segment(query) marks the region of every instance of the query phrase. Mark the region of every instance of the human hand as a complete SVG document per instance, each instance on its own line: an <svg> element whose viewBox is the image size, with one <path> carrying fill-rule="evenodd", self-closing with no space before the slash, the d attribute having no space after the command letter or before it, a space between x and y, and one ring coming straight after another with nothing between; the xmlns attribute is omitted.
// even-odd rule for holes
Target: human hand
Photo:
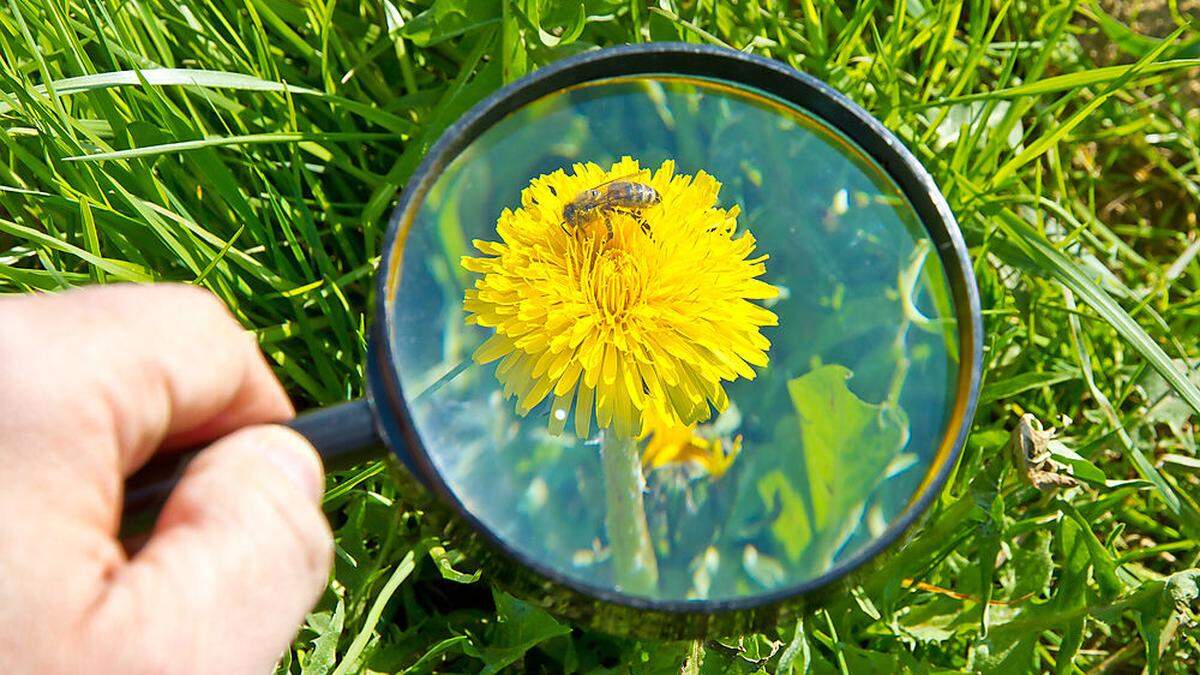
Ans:
<svg viewBox="0 0 1200 675"><path fill-rule="evenodd" d="M0 298L0 627L0 673L267 673L293 637L297 626L324 589L332 557L331 533L319 506L323 487L323 468L311 446L295 432L270 424L292 417L292 406L254 343L213 296L192 286L161 285L96 287L51 295ZM131 557L118 540L123 480L158 451L217 439L192 462L165 505L147 543Z"/></svg>

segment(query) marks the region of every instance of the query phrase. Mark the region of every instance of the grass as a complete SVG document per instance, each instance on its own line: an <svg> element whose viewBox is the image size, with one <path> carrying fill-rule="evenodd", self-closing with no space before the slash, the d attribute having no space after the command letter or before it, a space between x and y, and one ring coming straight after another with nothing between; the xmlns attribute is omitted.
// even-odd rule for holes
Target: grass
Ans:
<svg viewBox="0 0 1200 675"><path fill-rule="evenodd" d="M332 2L280 0L7 0L0 22L0 291L23 292L120 281L172 280L200 284L217 293L252 330L301 406L330 403L360 394L370 288L388 209L425 151L451 121L494 88L554 59L599 45L657 39L719 43L780 59L847 92L899 134L942 185L968 240L983 298L987 331L983 399L961 465L920 535L852 593L768 633L675 644L616 638L565 625L489 586L489 570L474 568L375 463L335 477L325 501L339 540L334 580L279 669L305 673L468 671L822 672L1195 672L1200 665L1196 586L1200 561L1200 463L1191 419L1200 408L1200 380L1189 368L1200 356L1200 267L1195 215L1200 198L1200 117L1194 84L1200 39L1175 2L1155 3L1156 35L1127 10L1112 15L1090 0L978 0L836 3L829 0L713 2L470 0ZM1043 494L1020 482L1002 453L1018 417L1026 411L1063 430L1064 442L1103 472L1105 481L1059 494Z"/></svg>

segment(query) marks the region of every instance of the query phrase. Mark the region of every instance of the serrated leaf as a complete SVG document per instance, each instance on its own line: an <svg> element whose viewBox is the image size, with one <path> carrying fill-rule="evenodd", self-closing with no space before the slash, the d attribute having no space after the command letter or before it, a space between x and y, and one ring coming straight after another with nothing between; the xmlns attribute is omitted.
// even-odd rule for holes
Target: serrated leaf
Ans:
<svg viewBox="0 0 1200 675"><path fill-rule="evenodd" d="M304 660L301 675L324 675L332 670L336 662L337 647L343 631L345 615L344 601L339 597L334 611L320 631L318 636L313 642L313 649Z"/></svg>
<svg viewBox="0 0 1200 675"><path fill-rule="evenodd" d="M782 644L778 641L759 633L753 633L742 637L739 641L739 655L743 660L753 663L759 663L773 657Z"/></svg>
<svg viewBox="0 0 1200 675"><path fill-rule="evenodd" d="M494 674L523 657L526 652L548 639L569 633L571 629L560 623L544 611L497 589L493 589L493 596L496 607L497 621L487 633L485 644L478 649L485 666L481 672L487 675Z"/></svg>
<svg viewBox="0 0 1200 675"><path fill-rule="evenodd" d="M999 639L991 638L982 641L975 647L975 666L978 672L997 673L1025 673L1038 672L1034 665L1034 653L1038 641L1036 636L1026 634L1010 638Z"/></svg>
<svg viewBox="0 0 1200 675"><path fill-rule="evenodd" d="M815 535L824 535L814 539L822 546L821 556L828 556L847 531L856 525L865 501L880 482L889 464L903 448L908 439L908 418L899 407L871 404L863 401L848 388L847 381L852 375L851 370L839 365L825 365L788 382L788 390L797 414L804 451L804 462ZM794 536L795 532L776 532L784 543ZM787 552L796 558L799 551L794 547Z"/></svg>

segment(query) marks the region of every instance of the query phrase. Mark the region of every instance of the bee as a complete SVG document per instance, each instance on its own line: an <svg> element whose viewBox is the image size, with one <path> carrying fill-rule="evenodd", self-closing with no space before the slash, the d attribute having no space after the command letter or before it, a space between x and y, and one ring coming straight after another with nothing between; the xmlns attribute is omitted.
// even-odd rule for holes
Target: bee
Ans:
<svg viewBox="0 0 1200 675"><path fill-rule="evenodd" d="M578 227L586 223L589 218L605 210L620 209L637 211L659 203L662 198L655 189L643 183L627 180L630 176L622 176L605 182L593 188L583 191L564 206L562 214L564 221L571 226Z"/></svg>

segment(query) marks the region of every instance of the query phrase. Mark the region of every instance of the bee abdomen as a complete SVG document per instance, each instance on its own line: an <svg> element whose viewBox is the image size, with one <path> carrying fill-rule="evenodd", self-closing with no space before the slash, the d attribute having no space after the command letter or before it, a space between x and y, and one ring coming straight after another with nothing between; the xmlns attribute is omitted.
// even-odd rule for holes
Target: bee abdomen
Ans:
<svg viewBox="0 0 1200 675"><path fill-rule="evenodd" d="M658 203L660 199L659 194L651 186L631 181L616 181L607 187L608 198L614 203L625 206L644 206Z"/></svg>

